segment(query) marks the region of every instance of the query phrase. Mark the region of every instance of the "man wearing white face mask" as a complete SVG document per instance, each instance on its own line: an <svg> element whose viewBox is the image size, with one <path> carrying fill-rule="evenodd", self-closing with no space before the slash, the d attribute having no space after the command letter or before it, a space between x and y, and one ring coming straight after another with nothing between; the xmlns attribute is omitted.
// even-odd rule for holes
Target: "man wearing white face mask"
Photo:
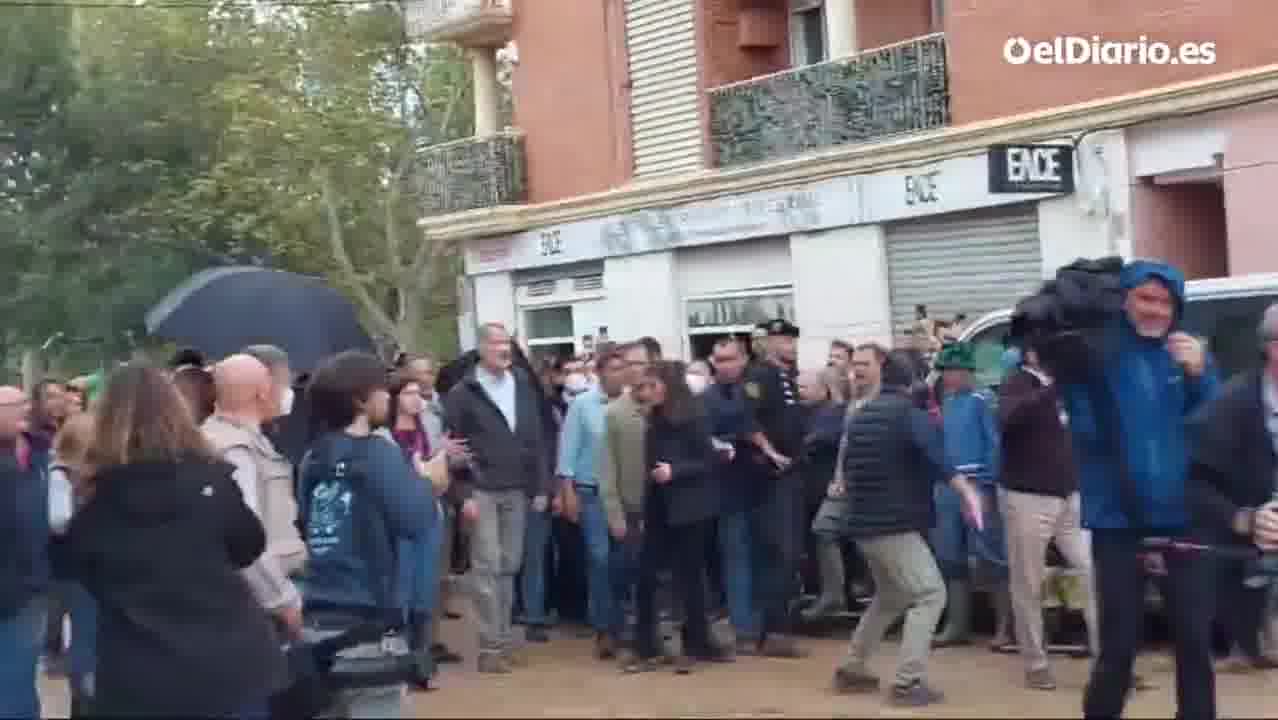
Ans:
<svg viewBox="0 0 1278 720"><path fill-rule="evenodd" d="M686 378L690 388L694 395L701 395L712 383L711 371L709 365L704 361L698 360L688 364Z"/></svg>
<svg viewBox="0 0 1278 720"><path fill-rule="evenodd" d="M201 427L217 454L235 467L234 478L240 486L245 501L261 520L267 536L266 552L243 573L261 605L276 618L289 636L299 637L302 626L301 597L292 579L302 571L306 558L306 549L296 525L297 505L294 495L292 467L262 432L263 424L284 414L284 405L289 403L287 359L279 349L271 348L276 354L275 368L284 367L284 372L274 373L271 367L248 353L230 356L215 366L216 410ZM261 355L267 355L259 348L253 348Z"/></svg>

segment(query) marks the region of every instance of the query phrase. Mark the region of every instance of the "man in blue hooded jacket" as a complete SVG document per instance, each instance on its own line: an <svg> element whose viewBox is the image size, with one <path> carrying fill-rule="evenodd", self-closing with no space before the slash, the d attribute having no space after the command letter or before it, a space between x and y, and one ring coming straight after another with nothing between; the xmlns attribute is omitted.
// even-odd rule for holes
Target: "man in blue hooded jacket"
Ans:
<svg viewBox="0 0 1278 720"><path fill-rule="evenodd" d="M1133 261L1124 266L1119 277L1124 291L1123 313L1108 331L1102 354L1085 375L1061 384L1078 465L1083 525L1091 530L1095 579L1100 611L1100 654L1093 666L1084 701L1085 718L1120 718L1133 680L1133 664L1140 648L1145 621L1146 537L1183 536L1189 532L1190 520L1186 497L1188 458L1186 418L1214 394L1219 382L1202 343L1177 329L1184 312L1184 277L1176 268L1157 262ZM1175 638L1178 718L1215 719L1215 694L1210 632L1214 587L1210 562L1197 554L1169 553L1164 558L1167 580L1163 587Z"/></svg>

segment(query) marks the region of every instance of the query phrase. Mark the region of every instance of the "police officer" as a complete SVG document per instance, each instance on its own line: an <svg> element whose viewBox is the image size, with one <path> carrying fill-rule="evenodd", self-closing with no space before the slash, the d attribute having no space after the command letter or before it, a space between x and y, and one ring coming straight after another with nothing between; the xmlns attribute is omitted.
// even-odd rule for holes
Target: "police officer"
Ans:
<svg viewBox="0 0 1278 720"><path fill-rule="evenodd" d="M759 497L751 511L750 533L754 549L752 565L756 600L762 616L762 630L758 649L761 654L772 657L796 658L804 655L790 634L790 604L796 594L800 530L798 526L802 497L800 480L793 466L803 444L802 408L799 403L796 372L798 327L784 319L775 319L763 325L767 335L767 357L748 371L744 388L754 425L749 441L753 446L755 480Z"/></svg>

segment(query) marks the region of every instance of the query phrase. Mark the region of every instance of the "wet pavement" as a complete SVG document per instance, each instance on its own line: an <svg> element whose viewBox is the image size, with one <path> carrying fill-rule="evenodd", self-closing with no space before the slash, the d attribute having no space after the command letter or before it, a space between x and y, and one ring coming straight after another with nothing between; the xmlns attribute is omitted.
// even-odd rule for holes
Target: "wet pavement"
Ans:
<svg viewBox="0 0 1278 720"><path fill-rule="evenodd" d="M508 676L482 676L473 671L474 634L459 620L446 623L444 637L471 659L467 664L445 666L434 691L410 695L408 716L426 718L493 718L526 717L564 718L855 717L1080 717L1081 696L1089 661L1057 657L1054 667L1059 685L1054 693L1024 689L1022 668L1017 657L992 653L982 645L939 650L934 654L930 672L933 684L947 695L945 703L914 711L888 706L881 696L838 696L830 690L831 673L845 649L845 640L804 640L813 655L800 661L744 658L730 665L698 667L691 675L677 676L667 671L638 675L622 675L613 664L593 660L591 642L579 628L553 631L551 643L531 645L524 650L529 665ZM1242 675L1218 674L1219 709L1222 717L1278 717L1272 682L1278 673ZM1148 653L1137 666L1155 688L1135 694L1126 713L1128 718L1166 718L1174 715L1174 683L1168 658ZM46 683L46 717L65 715L66 701L61 682ZM872 667L890 682L896 647L888 643Z"/></svg>

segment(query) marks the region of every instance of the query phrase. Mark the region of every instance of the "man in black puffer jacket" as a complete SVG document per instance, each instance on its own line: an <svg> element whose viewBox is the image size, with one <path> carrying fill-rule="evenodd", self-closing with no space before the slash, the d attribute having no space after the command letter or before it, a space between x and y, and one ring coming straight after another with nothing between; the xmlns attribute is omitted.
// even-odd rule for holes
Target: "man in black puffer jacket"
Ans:
<svg viewBox="0 0 1278 720"><path fill-rule="evenodd" d="M875 692L880 681L867 670L867 661L880 644L886 630L904 613L905 619L900 661L890 698L894 704L916 707L941 701L943 695L926 684L926 666L934 632L946 603L945 586L925 536L934 521L933 483L946 479L961 496L965 516L979 528L981 520L981 498L976 488L947 461L940 431L910 395L911 376L907 360L895 352L889 354L883 366L881 392L852 417L847 427L843 463L845 486L831 491L847 498L844 529L847 536L855 540L871 571L876 588L874 600L861 619L851 641L848 659L835 671L835 687L844 692Z"/></svg>

